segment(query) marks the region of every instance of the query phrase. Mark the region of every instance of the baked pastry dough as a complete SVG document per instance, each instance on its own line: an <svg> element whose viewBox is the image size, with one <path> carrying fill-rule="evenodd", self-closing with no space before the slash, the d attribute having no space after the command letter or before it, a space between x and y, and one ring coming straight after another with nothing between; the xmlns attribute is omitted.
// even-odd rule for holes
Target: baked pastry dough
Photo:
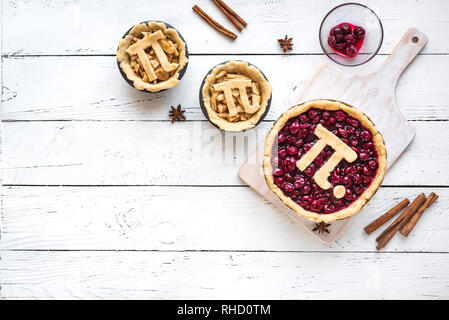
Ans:
<svg viewBox="0 0 449 320"><path fill-rule="evenodd" d="M261 72L257 68L242 61L231 61L217 66L206 76L201 89L201 103L205 110L210 121L221 129L227 131L241 131L249 129L255 126L262 118L266 113L271 96L272 88Z"/></svg>
<svg viewBox="0 0 449 320"><path fill-rule="evenodd" d="M186 45L176 30L172 28L168 28L164 23L152 21L151 22L138 24L131 29L124 38L120 40L117 55L117 60L122 71L133 84L136 89L157 92L166 89L172 88L179 84L180 71L184 69L188 63Z"/></svg>

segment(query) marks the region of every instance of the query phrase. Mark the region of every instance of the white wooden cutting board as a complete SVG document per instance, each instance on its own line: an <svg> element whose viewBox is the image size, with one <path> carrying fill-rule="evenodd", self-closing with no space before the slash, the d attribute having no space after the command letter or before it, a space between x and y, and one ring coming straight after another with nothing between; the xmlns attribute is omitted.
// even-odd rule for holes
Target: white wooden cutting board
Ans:
<svg viewBox="0 0 449 320"><path fill-rule="evenodd" d="M349 67L342 69L337 69L326 62L318 67L291 106L286 106L286 109L294 105L313 99L332 99L342 101L363 111L375 124L383 136L386 144L387 154L387 169L393 164L415 136L415 129L410 125L402 114L396 102L395 94L397 82L401 74L414 59L426 44L428 39L423 33L416 29L409 28L391 54L377 71L364 74L351 73ZM315 223L299 216L283 204L275 194L270 191L266 184L262 168L264 145L263 141L239 170L239 175L241 179L303 227L310 232L313 228ZM333 222L329 228L330 234L324 234L312 233L329 245L336 239L350 219L345 219Z"/></svg>

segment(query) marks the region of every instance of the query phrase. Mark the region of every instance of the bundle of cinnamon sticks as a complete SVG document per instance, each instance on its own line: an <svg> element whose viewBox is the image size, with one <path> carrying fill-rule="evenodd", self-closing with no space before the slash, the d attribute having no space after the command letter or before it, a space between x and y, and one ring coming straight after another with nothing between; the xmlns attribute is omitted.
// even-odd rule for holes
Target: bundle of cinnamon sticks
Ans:
<svg viewBox="0 0 449 320"><path fill-rule="evenodd" d="M379 250L384 247L385 247L398 231L404 236L407 237L411 231L415 226L427 208L431 206L437 199L439 196L432 191L427 198L424 193L419 194L412 203L407 199L405 199L396 205L380 217L364 228L367 234L370 234L392 218L398 213L405 208L405 209L382 233L376 238L377 244L376 249Z"/></svg>
<svg viewBox="0 0 449 320"><path fill-rule="evenodd" d="M235 12L227 5L221 0L212 0L219 9L231 22L239 31L242 31L242 26L246 28L247 24L245 20L244 20ZM213 19L206 13L197 5L195 5L191 8L211 26L216 30L234 40L237 38L237 35L226 28Z"/></svg>

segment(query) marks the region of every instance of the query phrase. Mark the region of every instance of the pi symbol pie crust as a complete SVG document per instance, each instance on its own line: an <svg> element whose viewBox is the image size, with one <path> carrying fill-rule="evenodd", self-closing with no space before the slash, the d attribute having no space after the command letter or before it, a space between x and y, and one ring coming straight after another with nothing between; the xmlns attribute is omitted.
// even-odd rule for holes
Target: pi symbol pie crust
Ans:
<svg viewBox="0 0 449 320"><path fill-rule="evenodd" d="M200 91L200 103L207 118L217 127L225 131L242 131L252 128L257 125L266 114L271 97L272 89L270 84L260 70L244 61L230 61L224 64L220 64L213 68L205 78Z"/></svg>
<svg viewBox="0 0 449 320"><path fill-rule="evenodd" d="M126 76L128 82L131 82L136 89L154 92L172 88L179 84L180 78L184 71L188 61L186 45L179 34L174 28L169 27L164 23L151 21L149 22L136 25L120 40L117 55L117 60L121 70Z"/></svg>
<svg viewBox="0 0 449 320"><path fill-rule="evenodd" d="M263 163L265 179L269 188L289 207L299 215L313 221L332 221L349 217L358 213L377 191L384 177L386 169L386 152L384 140L372 121L362 111L341 102L329 100L314 100L289 108L276 122L269 133L266 140Z"/></svg>

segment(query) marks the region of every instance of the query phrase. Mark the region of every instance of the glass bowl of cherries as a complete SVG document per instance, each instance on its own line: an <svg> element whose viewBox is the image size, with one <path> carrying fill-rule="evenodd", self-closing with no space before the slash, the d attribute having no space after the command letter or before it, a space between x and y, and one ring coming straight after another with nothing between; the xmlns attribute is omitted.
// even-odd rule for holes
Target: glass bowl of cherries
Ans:
<svg viewBox="0 0 449 320"><path fill-rule="evenodd" d="M380 20L374 11L364 5L356 3L347 3L336 7L329 12L324 18L320 26L319 37L321 46L325 54L332 60L340 65L349 66L357 66L365 63L373 58L378 52L382 44L383 38L383 28Z"/></svg>

